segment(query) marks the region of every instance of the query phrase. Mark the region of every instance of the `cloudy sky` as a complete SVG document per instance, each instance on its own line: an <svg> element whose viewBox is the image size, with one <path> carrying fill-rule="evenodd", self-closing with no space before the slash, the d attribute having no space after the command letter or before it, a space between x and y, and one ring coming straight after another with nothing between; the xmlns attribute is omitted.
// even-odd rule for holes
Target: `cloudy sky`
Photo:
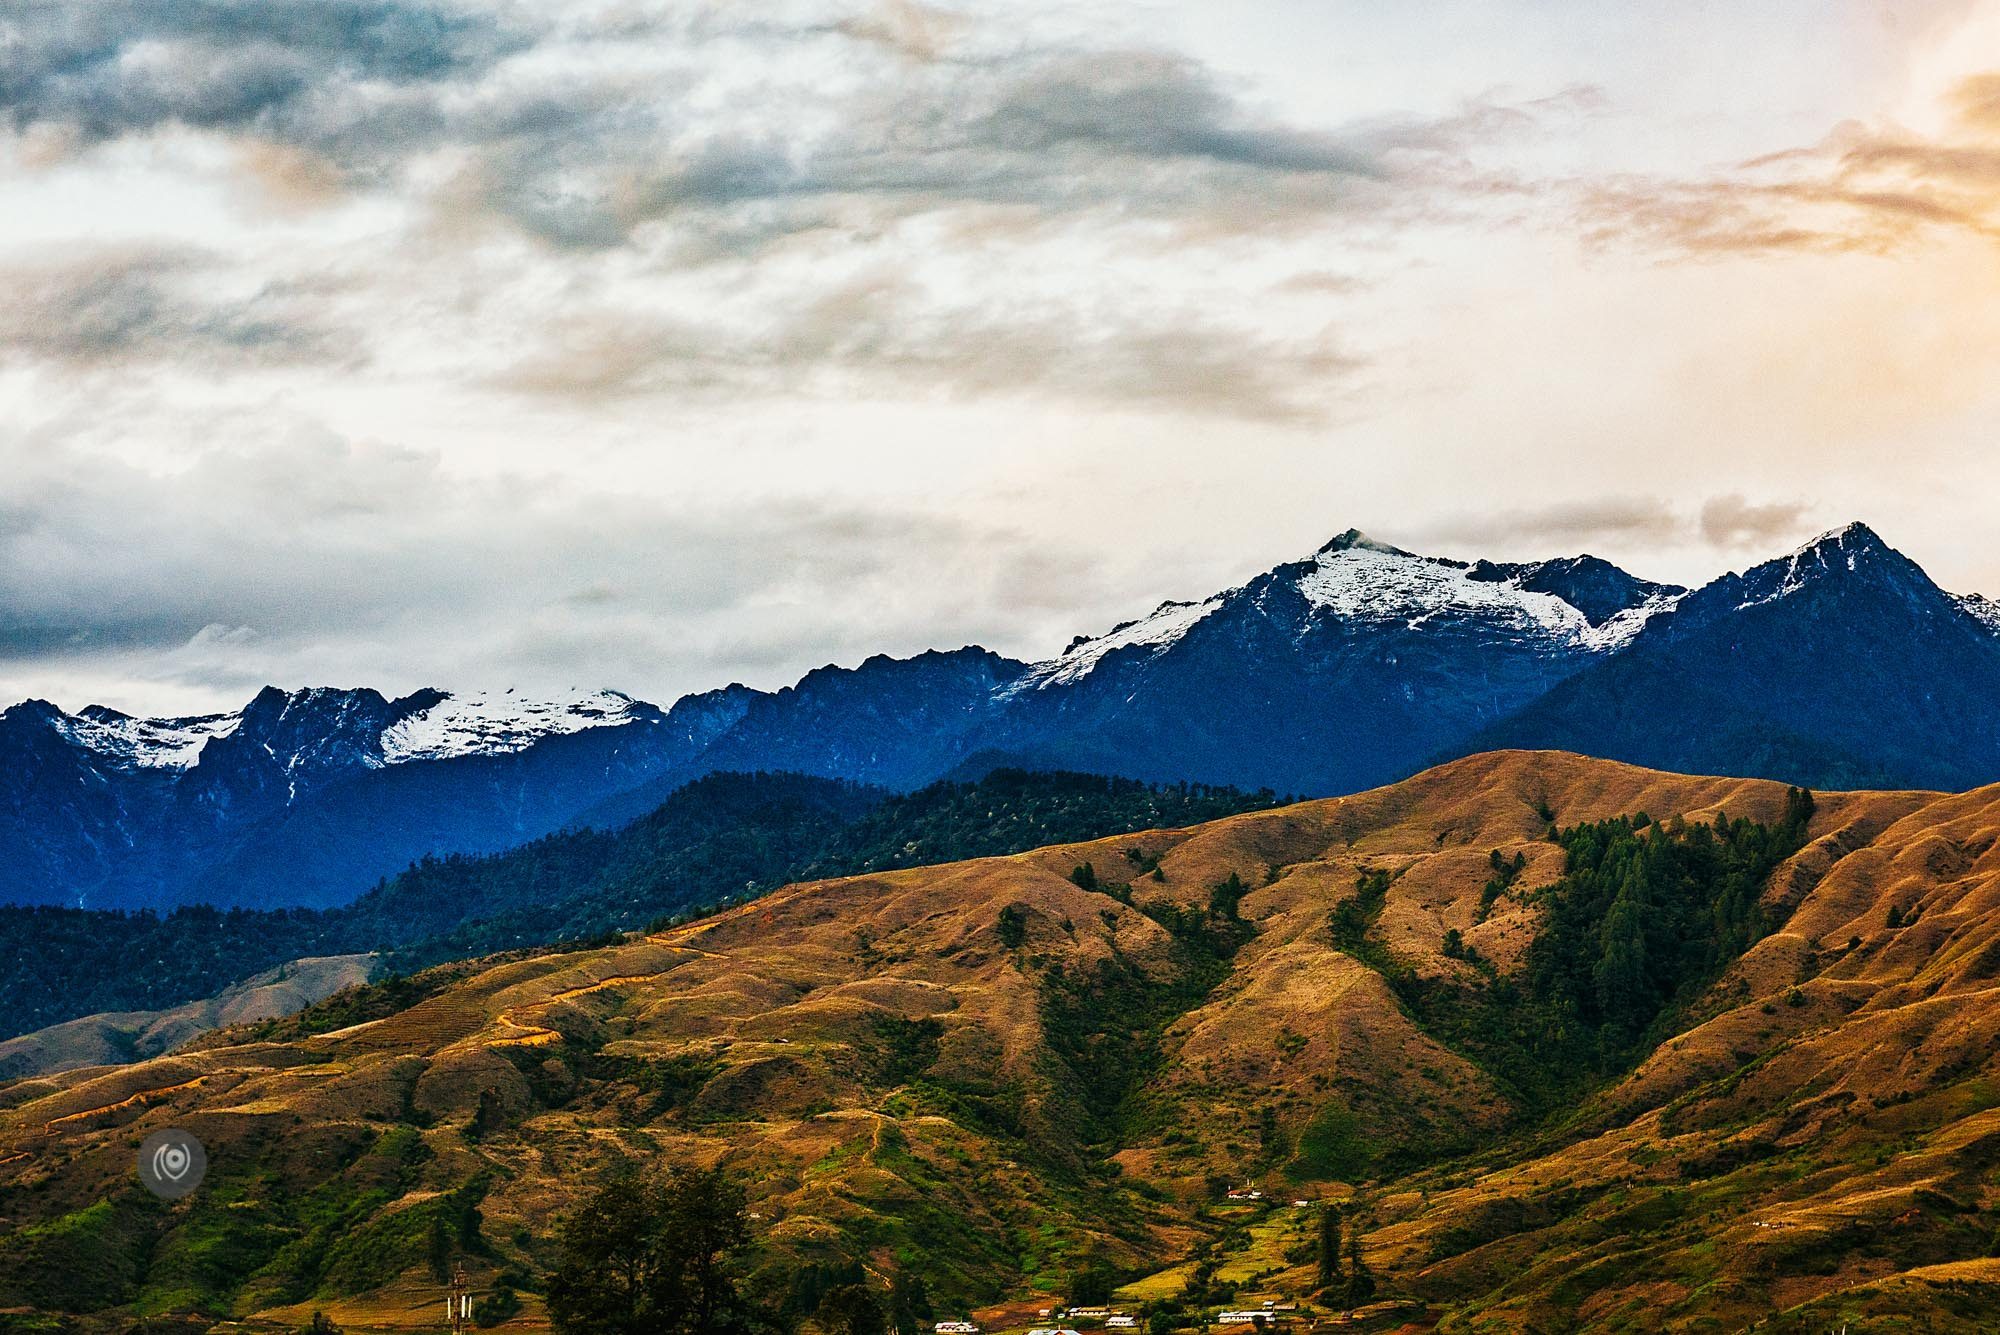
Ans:
<svg viewBox="0 0 2000 1335"><path fill-rule="evenodd" d="M0 0L0 695L162 712L238 703L261 684L614 685L657 700L735 679L773 687L818 664L974 641L1023 656L1300 555L1349 525L1428 552L1519 558L1590 550L1652 577L1697 582L1860 516L1954 589L2000 593L2000 2L1880 0L1592 5L1541 0L1249 0L1148 3L836 0Z"/></svg>

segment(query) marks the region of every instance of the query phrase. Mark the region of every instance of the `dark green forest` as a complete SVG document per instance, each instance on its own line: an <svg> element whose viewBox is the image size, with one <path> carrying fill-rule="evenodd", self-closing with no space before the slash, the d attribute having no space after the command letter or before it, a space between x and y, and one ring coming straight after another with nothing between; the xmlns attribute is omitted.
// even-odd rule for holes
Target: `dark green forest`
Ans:
<svg viewBox="0 0 2000 1335"><path fill-rule="evenodd" d="M792 881L987 856L1157 827L1183 826L1277 804L1274 794L1200 785L1160 785L1072 773L999 769L975 782L941 782L907 794L796 774L715 774L682 787L655 811L619 829L565 831L498 855L427 858L340 909L255 911L188 907L163 915L39 907L0 907L0 952L11 964L0 978L0 1037L99 1012L155 1009L197 999L290 959L380 950L392 974L411 972L440 961L598 937L732 903Z"/></svg>
<svg viewBox="0 0 2000 1335"><path fill-rule="evenodd" d="M1551 831L1565 853L1565 872L1556 883L1532 893L1547 914L1519 972L1501 977L1489 962L1447 940L1447 952L1472 964L1476 983L1420 979L1364 937L1368 905L1379 903L1388 881L1383 873L1363 874L1355 896L1337 908L1329 925L1337 941L1357 943L1352 953L1383 970L1415 1017L1434 1036L1473 1058L1510 1088L1526 1110L1551 1113L1603 1079L1622 1074L1663 1037L1688 1004L1753 943L1780 925L1761 902L1761 890L1777 866L1803 846L1814 805L1810 792L1792 788L1783 817L1774 826L1719 814L1712 822L1654 822L1644 813ZM1512 876L1504 876L1498 892L1508 892ZM1496 870L1516 867L1495 857Z"/></svg>

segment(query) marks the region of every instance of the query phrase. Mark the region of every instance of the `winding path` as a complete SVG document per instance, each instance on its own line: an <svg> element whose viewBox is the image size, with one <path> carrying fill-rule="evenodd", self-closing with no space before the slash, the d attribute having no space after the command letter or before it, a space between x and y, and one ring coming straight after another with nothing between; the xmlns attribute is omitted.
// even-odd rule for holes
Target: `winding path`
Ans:
<svg viewBox="0 0 2000 1335"><path fill-rule="evenodd" d="M149 1105L174 1094L197 1088L206 1082L211 1076L202 1075L174 1085L139 1091L120 1101L52 1119L44 1124L45 1135L56 1135L58 1127L132 1107Z"/></svg>
<svg viewBox="0 0 2000 1335"><path fill-rule="evenodd" d="M518 1012L542 1012L559 1003L589 994L658 979L683 966L684 961L670 968L641 974L616 975L587 984L559 991L543 1000L503 1010L497 1017L499 1025L514 1032L506 1036L488 1040L484 1046L492 1048L545 1046L559 1041L562 1035L553 1028L516 1018ZM647 937L648 942L703 958L725 959L726 956L659 937Z"/></svg>

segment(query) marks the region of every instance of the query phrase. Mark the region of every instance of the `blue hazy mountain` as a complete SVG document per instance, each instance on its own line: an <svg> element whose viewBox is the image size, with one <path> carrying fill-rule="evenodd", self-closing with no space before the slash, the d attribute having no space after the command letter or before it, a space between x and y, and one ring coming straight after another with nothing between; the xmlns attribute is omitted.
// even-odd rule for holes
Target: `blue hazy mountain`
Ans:
<svg viewBox="0 0 2000 1335"><path fill-rule="evenodd" d="M395 700L371 690L265 690L238 713L142 720L93 706L73 715L36 700L0 712L0 902L160 908L188 902L257 905L345 903L425 853L493 852L571 825L615 826L650 811L680 786L711 772L785 771L908 791L944 775L975 776L1001 764L1327 795L1389 783L1439 760L1495 747L1554 747L1679 770L1767 776L1815 786L1967 786L2000 778L2000 605L1946 592L1865 526L1851 525L1783 557L1692 591L1641 579L1591 555L1509 564L1418 555L1349 530L1310 555L1198 602L1172 602L1033 664L975 647L820 668L777 692L730 686L659 707L608 690L575 691L554 700L427 690Z"/></svg>
<svg viewBox="0 0 2000 1335"><path fill-rule="evenodd" d="M1510 567L1415 555L1349 530L1312 554L1199 603L1170 603L1103 636L1076 641L1061 657L1033 667L1003 691L1005 711L983 731L980 744L1022 761L1159 779L1191 778L1310 794L1344 793L1405 777L1433 756L1515 712L1568 678L1615 653L1683 591L1637 579L1593 557Z"/></svg>
<svg viewBox="0 0 2000 1335"><path fill-rule="evenodd" d="M370 689L265 690L238 713L148 721L96 707L71 715L37 700L0 712L0 902L165 908L182 903L324 905L349 901L380 879L430 851L498 851L562 827L587 807L696 756L740 718L750 692L738 688L687 698L667 712L613 692L575 692L556 700L424 691L393 701Z"/></svg>
<svg viewBox="0 0 2000 1335"><path fill-rule="evenodd" d="M1675 771L1785 778L1822 787L1972 787L2000 778L2000 642L1990 601L1950 595L1865 525L1853 524L1779 559L1716 580L1651 620L1621 653L1572 678L1460 748L1526 747L1568 749Z"/></svg>

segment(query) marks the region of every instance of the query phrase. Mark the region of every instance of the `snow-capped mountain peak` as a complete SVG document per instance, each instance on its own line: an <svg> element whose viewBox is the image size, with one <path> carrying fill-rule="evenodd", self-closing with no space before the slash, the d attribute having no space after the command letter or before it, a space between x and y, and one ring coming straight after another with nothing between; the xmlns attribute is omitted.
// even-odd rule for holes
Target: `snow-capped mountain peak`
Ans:
<svg viewBox="0 0 2000 1335"><path fill-rule="evenodd" d="M1419 558L1413 553L1375 539L1357 528L1351 528L1327 541L1314 555L1321 556L1354 550L1368 551L1390 556Z"/></svg>
<svg viewBox="0 0 2000 1335"><path fill-rule="evenodd" d="M1613 650L1633 638L1650 617L1673 606L1684 590L1638 581L1608 563L1585 557L1509 566L1416 555L1350 530L1319 549L1299 579L1298 588L1316 609L1353 622L1401 622L1412 631L1437 622L1472 620L1528 638L1595 651ZM1576 586L1590 587L1594 598L1576 592Z"/></svg>
<svg viewBox="0 0 2000 1335"><path fill-rule="evenodd" d="M1403 622L1414 631L1436 616L1456 614L1501 621L1527 632L1577 639L1588 627L1586 618L1576 609L1554 595L1526 591L1511 583L1471 579L1468 564L1446 558L1419 556L1367 540L1348 541L1345 534L1317 552L1296 585L1316 610L1353 622Z"/></svg>
<svg viewBox="0 0 2000 1335"><path fill-rule="evenodd" d="M1636 579L1609 563L1585 556L1512 566L1419 555L1349 528L1301 561L1280 567L1250 583L1196 602L1165 601L1149 614L1096 636L1078 636L1058 657L1038 664L1002 691L1003 696L1081 682L1116 654L1120 662L1148 661L1169 653L1197 627L1232 609L1263 606L1273 589L1291 589L1305 602L1310 622L1428 634L1448 628L1472 628L1478 637L1507 639L1538 653L1592 655L1621 649L1656 614L1675 606L1686 590Z"/></svg>
<svg viewBox="0 0 2000 1335"><path fill-rule="evenodd" d="M507 690L460 692L424 689L394 697L372 688L270 686L233 712L186 718L137 718L99 705L69 714L48 701L32 700L0 711L0 775L16 779L0 785L0 863L21 901L168 908L197 896L206 902L321 905L343 902L425 853L483 852L551 832L598 803L686 766L743 715L754 693L738 687L695 698L673 721L652 705L614 691L572 690L548 696Z"/></svg>
<svg viewBox="0 0 2000 1335"><path fill-rule="evenodd" d="M1736 610L1745 610L1793 596L1830 576L1868 574L1879 580L1930 586L1921 570L1882 540L1867 524L1856 521L1822 534L1786 555L1756 566L1742 577L1741 595Z"/></svg>
<svg viewBox="0 0 2000 1335"><path fill-rule="evenodd" d="M630 723L641 703L617 691L574 689L543 697L513 690L450 692L427 690L391 702L375 691L316 687L293 690L267 688L240 711L179 718L142 718L97 704L71 714L49 707L48 726L72 744L121 768L187 771L197 766L209 741L224 739L275 760L289 777L355 767L371 769L412 761L522 752L546 737Z"/></svg>
<svg viewBox="0 0 2000 1335"><path fill-rule="evenodd" d="M104 706L91 705L74 715L62 714L54 722L57 732L74 744L113 761L146 769L185 769L195 764L209 739L229 736L242 721L239 713L161 719L135 718Z"/></svg>
<svg viewBox="0 0 2000 1335"><path fill-rule="evenodd" d="M435 703L392 724L381 735L382 764L520 752L546 737L632 723L635 699L613 690L574 689L545 697L527 695L508 689L443 694Z"/></svg>

